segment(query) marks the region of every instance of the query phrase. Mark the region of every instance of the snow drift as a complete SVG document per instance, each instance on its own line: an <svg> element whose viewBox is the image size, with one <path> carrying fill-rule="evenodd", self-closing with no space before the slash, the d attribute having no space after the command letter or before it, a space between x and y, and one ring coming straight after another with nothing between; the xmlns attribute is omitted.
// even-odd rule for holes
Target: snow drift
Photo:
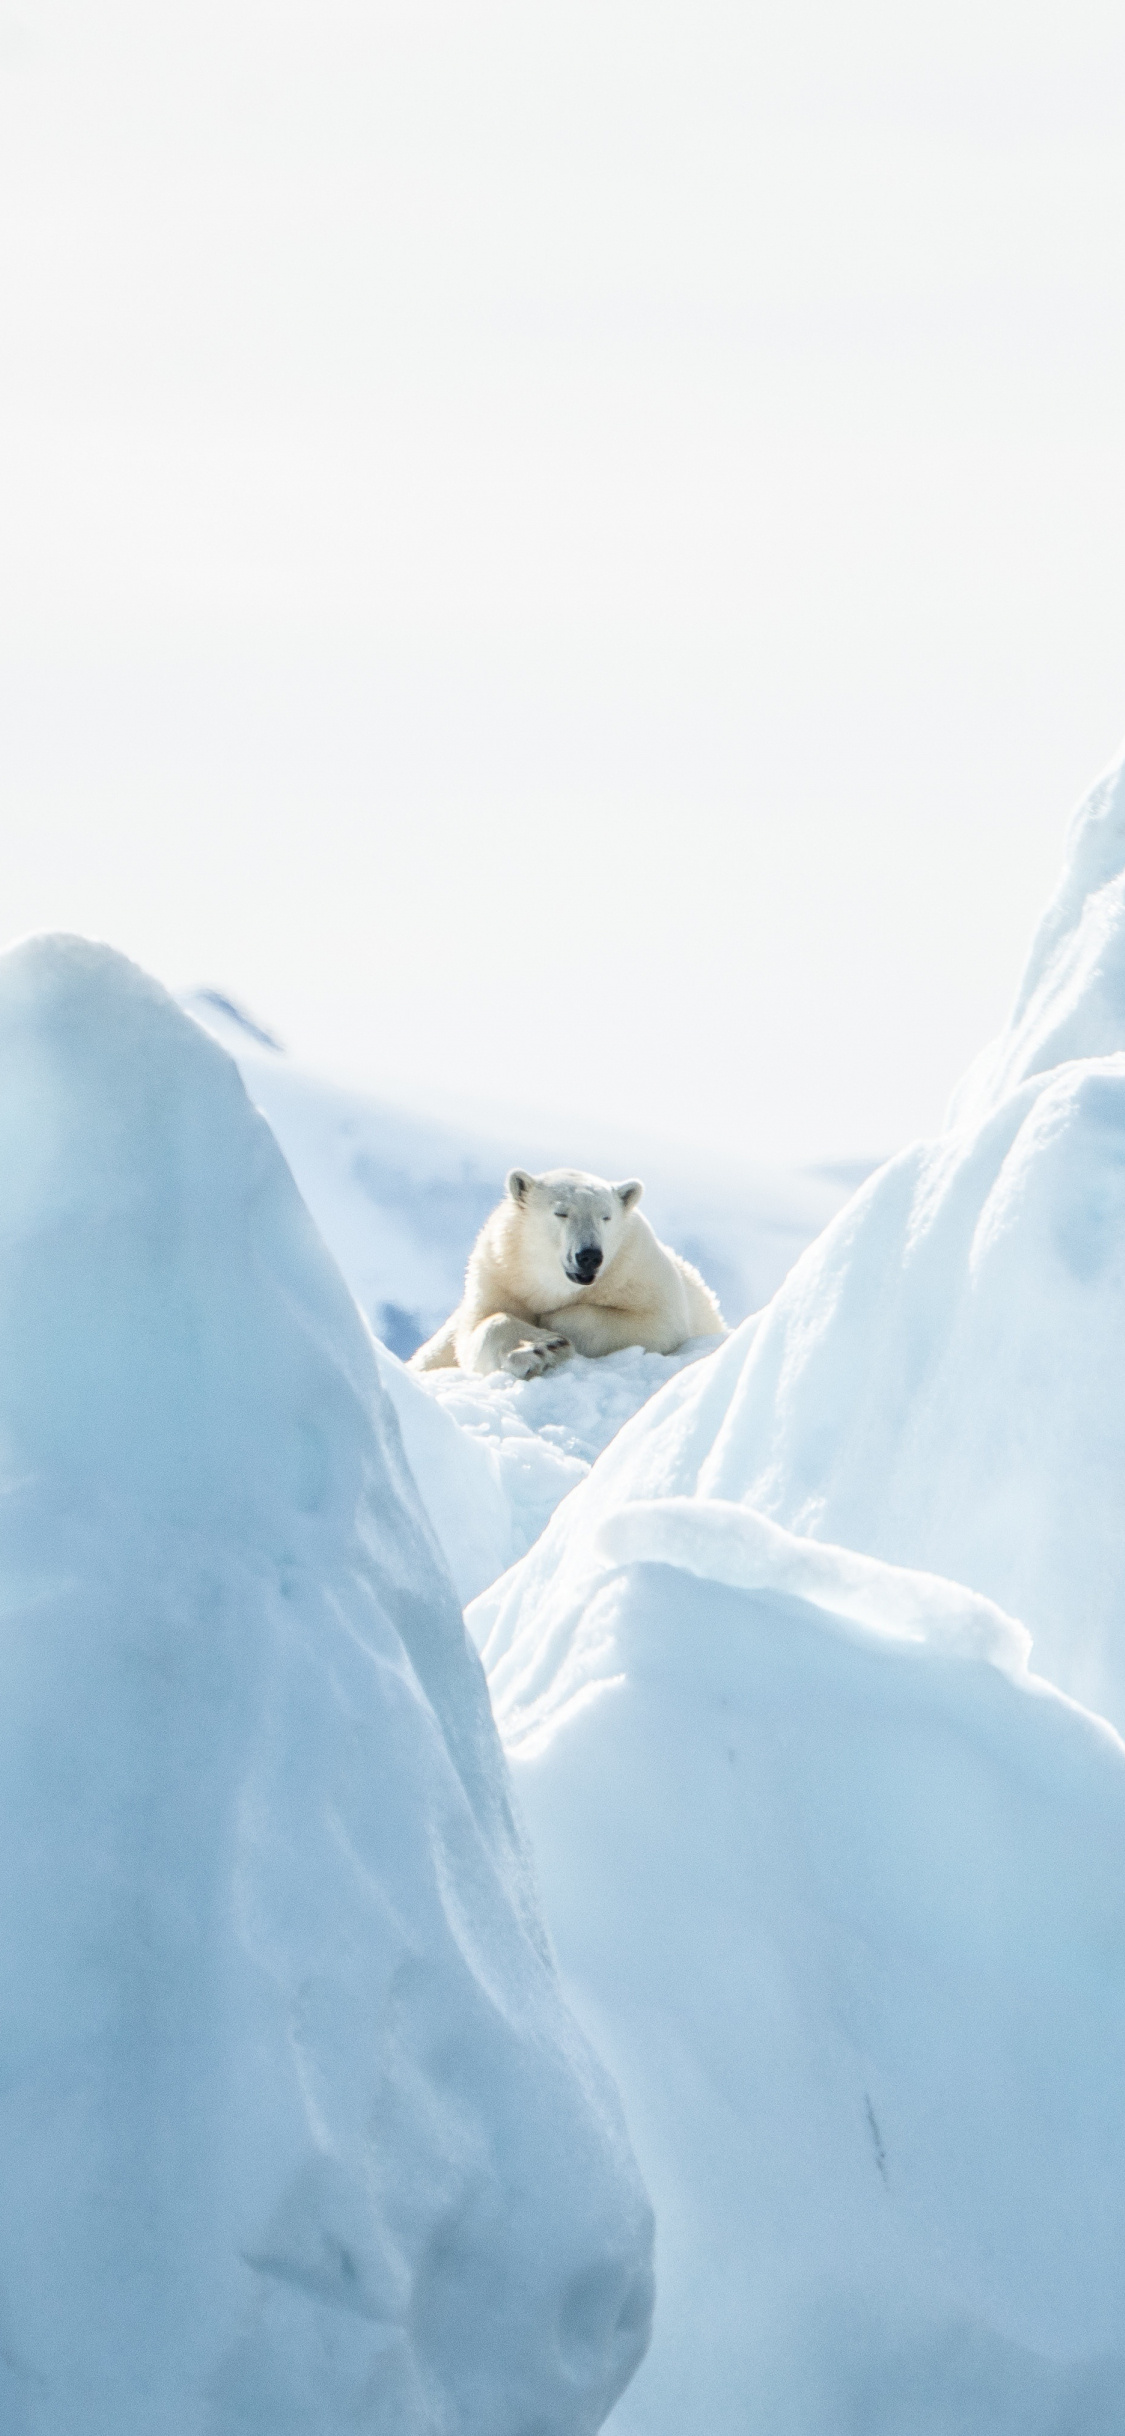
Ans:
<svg viewBox="0 0 1125 2436"><path fill-rule="evenodd" d="M867 1183L796 1266L768 1309L650 1405L603 1460L603 1494L619 1500L667 1493L737 1500L798 1533L955 1579L982 1592L1030 1627L1037 1670L1125 1729L1125 915L1125 769L1118 765L1075 816L1062 886L1040 929L1010 1028L975 1066L954 1102L947 1132L900 1154Z"/></svg>
<svg viewBox="0 0 1125 2436"><path fill-rule="evenodd" d="M410 1465L461 1600L467 1604L529 1550L563 1498L589 1474L593 1462L629 1418L687 1364L714 1350L716 1339L706 1337L669 1356L633 1347L597 1359L575 1356L557 1370L524 1382L501 1373L468 1374L455 1369L425 1373L410 1371L382 1346L377 1349L381 1378L396 1411Z"/></svg>
<svg viewBox="0 0 1125 2436"><path fill-rule="evenodd" d="M571 2000L615 2071L656 2209L658 2304L652 2354L611 2418L621 2436L733 2435L750 2425L790 2436L1056 2436L1117 2436L1125 2381L1120 2295L1125 2279L1125 1750L1111 1730L1026 1673L1026 1635L989 1602L962 1588L799 1538L734 1503L698 1496L617 1503L602 1485L612 1452L555 1518L537 1550L473 1609Z"/></svg>
<svg viewBox="0 0 1125 2436"><path fill-rule="evenodd" d="M962 1124L980 1121L1022 1082L1075 1060L1099 1059L1125 1049L1125 754L1104 773L1076 811L1070 827L1059 884L1036 932L1008 1027L979 1057L954 1099L952 1118Z"/></svg>
<svg viewBox="0 0 1125 2436"><path fill-rule="evenodd" d="M229 1059L154 986L108 950L40 940L0 963L0 1951L0 2424L17 2436L259 2436L365 2428L402 2436L583 2436L597 2427L645 2346L650 2303L650 2220L610 2084L560 2003L478 1666L416 1494L366 1331Z"/></svg>
<svg viewBox="0 0 1125 2436"><path fill-rule="evenodd" d="M625 1426L520 1565L469 1610L537 1855L567 1988L616 2073L657 2211L659 2304L652 2356L612 2416L621 2436L733 2435L751 2423L777 2436L1115 2436L1123 2421L1125 2252L1125 1745L1069 1691L1125 1726L1125 782L1116 770L1075 817L1063 883L1037 938L1011 1025L966 1079L944 1135L891 1161L804 1256L765 1313L673 1381Z"/></svg>

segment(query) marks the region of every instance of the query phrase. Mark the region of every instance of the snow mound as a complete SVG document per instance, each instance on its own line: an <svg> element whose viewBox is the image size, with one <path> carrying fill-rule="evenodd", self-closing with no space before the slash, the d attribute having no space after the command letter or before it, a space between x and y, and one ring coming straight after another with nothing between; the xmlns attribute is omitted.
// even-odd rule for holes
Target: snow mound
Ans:
<svg viewBox="0 0 1125 2436"><path fill-rule="evenodd" d="M654 1493L738 1501L796 1533L970 1585L1031 1629L1037 1671L1125 1729L1125 932L1125 782L1114 776L1077 818L1064 885L1037 941L1008 1042L993 1052L992 1082L962 1094L947 1132L904 1152L868 1181L796 1266L767 1311L658 1395L601 1460L598 1495L606 1508ZM1055 1045L1067 1050L1065 1062L1026 1075L992 1105L1001 1077ZM1066 1038L1040 1039L1031 1015L1066 1004ZM1083 1035L1098 1043L1097 1053L1074 1054Z"/></svg>
<svg viewBox="0 0 1125 2436"><path fill-rule="evenodd" d="M412 1373L379 1347L380 1374L397 1412L409 1461L462 1602L467 1603L519 1559L536 1540L562 1499L587 1476L595 1459L621 1427L671 1376L715 1347L708 1337L665 1357L636 1347L596 1359L577 1357L539 1379L521 1381L496 1373L481 1377L455 1370Z"/></svg>
<svg viewBox="0 0 1125 2436"><path fill-rule="evenodd" d="M1060 883L1040 923L1008 1027L974 1064L954 1098L950 1120L959 1125L978 1123L1023 1081L1075 1059L1099 1058L1125 1049L1125 752L1098 781L1072 817Z"/></svg>
<svg viewBox="0 0 1125 2436"><path fill-rule="evenodd" d="M469 1610L536 1855L568 1992L617 2075L657 2211L659 2307L652 2357L612 2415L619 2436L735 2435L750 2423L790 2436L1118 2435L1125 2389L1125 2136L1119 2100L1125 2049L1125 1749L1108 1718L1125 1727L1125 786L1115 771L1077 816L1062 885L1037 938L1011 1025L958 1094L946 1133L903 1153L867 1183L794 1269L766 1311L662 1388L624 1427L522 1562Z"/></svg>
<svg viewBox="0 0 1125 2436"><path fill-rule="evenodd" d="M978 1593L799 1538L729 1500L658 1494L666 1438L648 1409L556 1517L527 1561L473 1610L570 1997L617 2074L657 2213L659 2301L652 2355L611 2418L620 2436L734 2435L750 2424L796 2436L958 2436L987 2426L991 2436L1109 2436L1119 2428L1125 2366L1119 2297L1125 2275L1125 1974L1125 1750L1111 1731L1026 1673L1026 1634ZM652 1499L616 1504L601 1479L638 1436L648 1446ZM695 1402L719 1394L721 1355L689 1379Z"/></svg>
<svg viewBox="0 0 1125 2436"><path fill-rule="evenodd" d="M363 2428L403 2436L589 2436L644 2351L651 2297L650 2221L611 2085L561 2004L480 1674L412 1480L366 1330L230 1060L153 985L110 951L47 939L0 961L0 1822L0 2156L0 2424L14 2436L322 2436Z"/></svg>

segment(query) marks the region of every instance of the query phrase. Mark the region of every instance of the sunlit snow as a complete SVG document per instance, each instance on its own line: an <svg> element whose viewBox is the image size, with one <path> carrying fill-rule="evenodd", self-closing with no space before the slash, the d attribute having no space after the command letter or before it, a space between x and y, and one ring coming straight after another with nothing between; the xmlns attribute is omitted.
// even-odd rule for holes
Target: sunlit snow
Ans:
<svg viewBox="0 0 1125 2436"><path fill-rule="evenodd" d="M818 2436L1119 2436L1125 2387L1125 1519L1125 772L1113 770L1082 807L1008 1027L970 1070L939 1138L901 1151L838 1211L840 1177L708 1181L667 1172L662 1227L746 1316L720 1343L570 1362L541 1380L410 1373L400 1357L456 1301L464 1259L504 1169L499 1148L303 1075L222 993L192 997L193 1022L122 960L74 942L33 943L0 965L0 1373L5 1651L0 2127L10 2204L0 2215L0 2399L14 2436L257 2436L366 2427L377 2436L594 2436ZM650 2220L630 2141L656 2209L657 2305L647 2360Z"/></svg>
<svg viewBox="0 0 1125 2436"><path fill-rule="evenodd" d="M1113 1728L1063 1696L1070 1688L1125 1725L1125 1197L1125 776L1116 771L1075 818L1063 886L1038 938L1010 1031L976 1066L940 1139L893 1160L804 1256L768 1311L673 1381L624 1428L521 1565L471 1607L569 1990L618 2079L657 2211L659 2303L653 2351L611 2418L621 2436L735 2435L748 2426L814 2436L1117 2436L1125 2397L1125 2132L1125 1749Z"/></svg>
<svg viewBox="0 0 1125 2436"><path fill-rule="evenodd" d="M0 962L0 1427L3 1643L0 1712L0 2158L0 2426L14 2436L325 2436L362 2427L395 2436L574 2436L595 2430L644 2347L650 2303L650 2218L611 2086L562 2004L481 1676L414 1486L363 1323L228 1057L125 960L79 942L45 940Z"/></svg>

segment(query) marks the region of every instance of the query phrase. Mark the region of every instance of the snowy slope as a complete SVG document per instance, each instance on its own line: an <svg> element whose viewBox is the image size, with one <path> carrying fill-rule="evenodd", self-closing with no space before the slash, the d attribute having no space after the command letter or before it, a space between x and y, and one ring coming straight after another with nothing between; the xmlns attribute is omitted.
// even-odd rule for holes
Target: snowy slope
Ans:
<svg viewBox="0 0 1125 2436"><path fill-rule="evenodd" d="M716 1339L697 1339L674 1355L662 1356L634 1347L595 1360L576 1356L554 1372L524 1382L499 1374L477 1377L455 1370L418 1374L407 1369L382 1347L376 1347L382 1381L396 1409L407 1456L461 1600L466 1604L530 1549L562 1499L587 1476L595 1459L632 1415L688 1364L712 1354Z"/></svg>
<svg viewBox="0 0 1125 2436"><path fill-rule="evenodd" d="M1125 765L1120 757L1098 780L1073 816L1058 885L1038 927L1008 1026L975 1063L954 1100L951 1118L962 1126L983 1120L1022 1082L1075 1060L1099 1059L1125 1049Z"/></svg>
<svg viewBox="0 0 1125 2436"><path fill-rule="evenodd" d="M108 950L40 940L0 962L0 1594L5 1622L0 1707L0 2425L13 2436L329 2436L344 2429L412 2436L591 2436L643 2350L650 2304L650 2219L611 2085L560 2002L480 1673L415 1491L367 1333L229 1059L154 986Z"/></svg>
<svg viewBox="0 0 1125 2436"><path fill-rule="evenodd" d="M623 1428L520 1564L469 1609L537 1859L567 1988L616 2073L658 2216L658 2307L653 2352L610 2423L621 2436L743 2436L1109 2436L1123 2426L1125 2243L1125 1745L1068 1690L1125 1726L1125 773L1116 769L1075 816L1063 883L1039 933L1010 1027L967 1078L943 1136L890 1162L804 1255L767 1311L669 1383Z"/></svg>
<svg viewBox="0 0 1125 2436"><path fill-rule="evenodd" d="M651 1447L635 1438L628 1495L643 1495L654 1463L664 1490L735 1499L800 1532L954 1578L983 1591L1032 1629L1037 1670L1125 1728L1125 911L1125 771L1119 766L1074 817L1062 887L1040 930L1009 1031L986 1053L955 1100L946 1133L903 1153L869 1181L796 1266L761 1321L733 1337L701 1372L688 1374Z"/></svg>
<svg viewBox="0 0 1125 2436"><path fill-rule="evenodd" d="M652 1407L617 1442L520 1569L473 1610L569 1993L617 2075L657 2213L657 2318L652 2353L610 2420L616 2436L743 2436L1118 2436L1125 2390L1125 2116L1125 1750L1110 1731L1024 1672L1025 1635L974 1593L801 1540L722 1499L662 1497ZM652 1499L620 1502L626 1442L645 1434Z"/></svg>

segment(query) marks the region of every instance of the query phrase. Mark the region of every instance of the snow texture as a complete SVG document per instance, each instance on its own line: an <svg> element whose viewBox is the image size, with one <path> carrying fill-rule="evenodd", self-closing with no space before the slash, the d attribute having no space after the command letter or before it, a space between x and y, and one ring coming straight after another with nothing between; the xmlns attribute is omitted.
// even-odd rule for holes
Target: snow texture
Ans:
<svg viewBox="0 0 1125 2436"><path fill-rule="evenodd" d="M496 1373L478 1376L455 1370L412 1372L379 1347L381 1377L397 1411L406 1452L461 1599L467 1603L531 1548L562 1498L587 1476L597 1456L632 1414L687 1364L714 1350L715 1339L706 1337L667 1357L635 1347L593 1360L577 1356L543 1377L524 1381Z"/></svg>
<svg viewBox="0 0 1125 2436"><path fill-rule="evenodd" d="M1101 776L1072 817L1060 882L1038 928L1008 1027L975 1064L954 1099L951 1118L961 1125L981 1122L1021 1083L1073 1060L1099 1059L1125 1049L1125 754Z"/></svg>
<svg viewBox="0 0 1125 2436"><path fill-rule="evenodd" d="M657 2212L659 2306L652 2354L611 2418L616 2435L944 2436L1117 2436L1123 2423L1125 2246L1125 1749L1109 1719L1125 1726L1125 778L1115 770L1076 816L1062 885L1039 933L1010 1025L957 1094L946 1133L890 1162L804 1255L766 1312L668 1383L626 1424L523 1561L470 1608L571 1998L616 2074Z"/></svg>
<svg viewBox="0 0 1125 2436"><path fill-rule="evenodd" d="M740 2436L745 2427L812 2436L1117 2436L1125 2379L1120 2295L1125 2281L1125 1752L1112 1731L1025 1673L1023 1632L976 1593L803 1540L728 1500L658 1494L659 1429L651 1406L560 1513L520 1570L474 1611L569 1991L617 2076L658 2216L658 2304L653 2352L610 2420L616 2436ZM652 1499L620 1502L629 1441L644 1438Z"/></svg>
<svg viewBox="0 0 1125 2436"><path fill-rule="evenodd" d="M51 939L17 949L0 963L0 1590L4 1621L0 1710L0 2157L0 2427L15 2436L325 2436L362 2429L402 2436L591 2436L644 2349L650 2306L650 2218L611 2085L562 2005L478 1665L410 1475L367 1332L229 1058L156 987L110 951Z"/></svg>

